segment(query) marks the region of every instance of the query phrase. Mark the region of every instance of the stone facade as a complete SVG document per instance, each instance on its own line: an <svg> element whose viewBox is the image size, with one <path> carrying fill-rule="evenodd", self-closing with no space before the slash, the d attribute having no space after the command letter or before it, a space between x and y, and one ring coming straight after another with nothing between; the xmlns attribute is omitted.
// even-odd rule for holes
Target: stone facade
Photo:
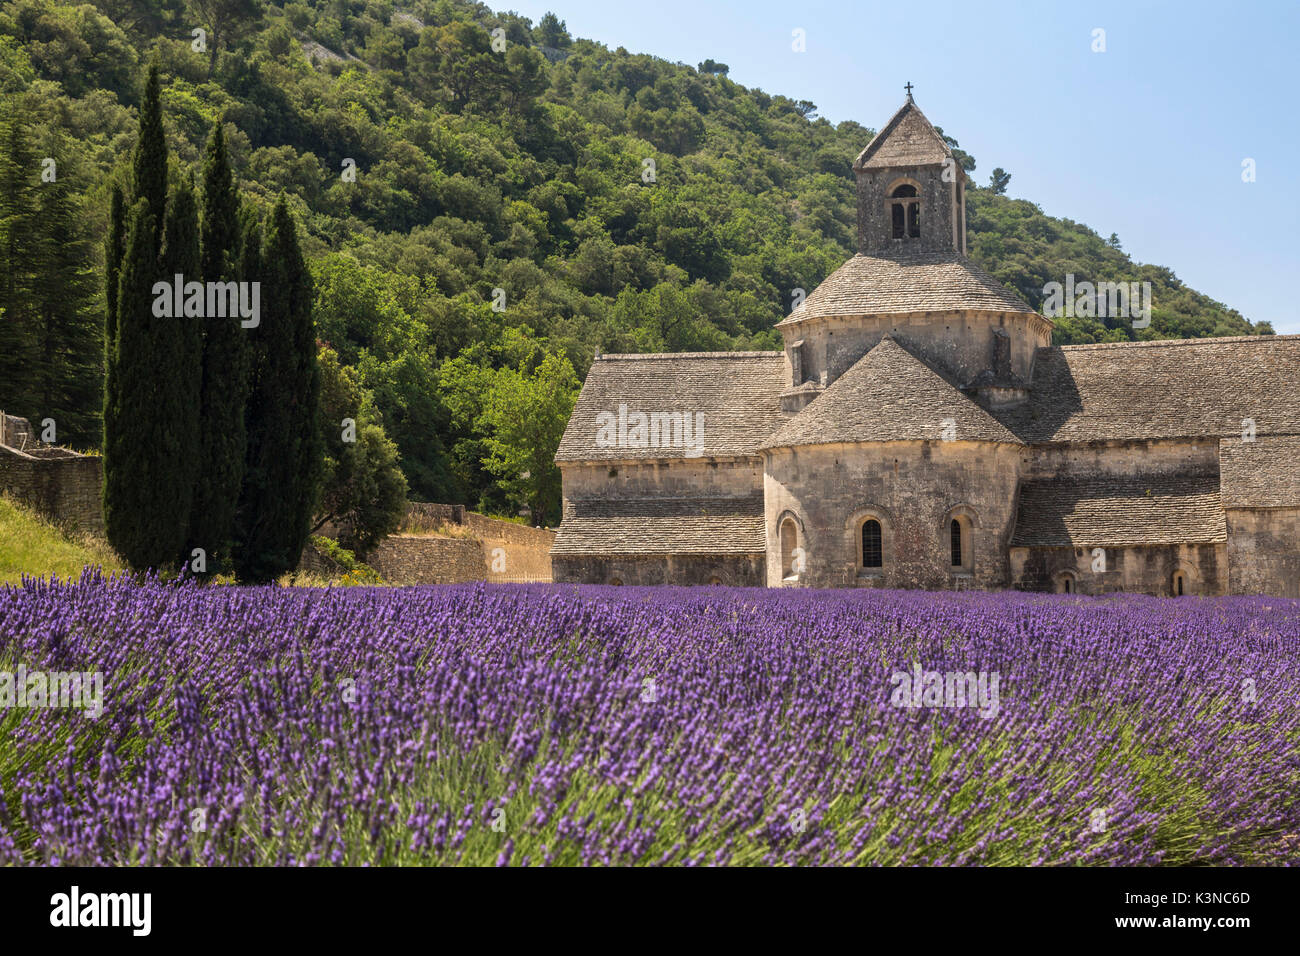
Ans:
<svg viewBox="0 0 1300 956"><path fill-rule="evenodd" d="M1092 594L1138 592L1159 595L1258 593L1300 596L1300 335L1051 347L1052 324L965 257L964 177L944 142L910 99L857 159L859 251L777 324L784 352L601 356L594 362L556 456L564 480L564 518L552 553L556 580L634 584L764 584L775 587L1007 588ZM700 441L683 449L601 432L614 410L699 420Z"/></svg>

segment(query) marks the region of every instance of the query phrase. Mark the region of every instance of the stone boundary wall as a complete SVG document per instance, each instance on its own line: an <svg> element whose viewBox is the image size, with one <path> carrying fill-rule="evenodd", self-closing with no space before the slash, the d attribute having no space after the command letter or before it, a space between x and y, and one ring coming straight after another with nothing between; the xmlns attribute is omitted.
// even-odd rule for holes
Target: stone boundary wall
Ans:
<svg viewBox="0 0 1300 956"><path fill-rule="evenodd" d="M103 474L101 457L85 456L64 449L38 444L23 451L0 445L0 490L13 496L49 519L74 531L104 534L104 525L101 496Z"/></svg>
<svg viewBox="0 0 1300 956"><path fill-rule="evenodd" d="M555 531L527 526L470 512L466 514L464 524L482 544L487 581L552 581L552 570L550 551L556 536Z"/></svg>
<svg viewBox="0 0 1300 956"><path fill-rule="evenodd" d="M431 531L448 524L464 524L466 515L465 505L456 505L420 502L409 502L406 515L398 532Z"/></svg>
<svg viewBox="0 0 1300 956"><path fill-rule="evenodd" d="M427 536L395 535L385 539L370 554L367 562L389 583L400 585L423 584L447 584L484 580L488 577L481 543L473 538L451 538Z"/></svg>
<svg viewBox="0 0 1300 956"><path fill-rule="evenodd" d="M387 582L398 585L459 583L475 581L506 582L548 582L552 580L550 550L555 538L555 531L530 527L465 511L464 506L412 502L401 532L389 536L377 545L366 560ZM465 536L437 536L426 532L448 524L465 528ZM328 573L330 568L309 563L304 551L303 569Z"/></svg>

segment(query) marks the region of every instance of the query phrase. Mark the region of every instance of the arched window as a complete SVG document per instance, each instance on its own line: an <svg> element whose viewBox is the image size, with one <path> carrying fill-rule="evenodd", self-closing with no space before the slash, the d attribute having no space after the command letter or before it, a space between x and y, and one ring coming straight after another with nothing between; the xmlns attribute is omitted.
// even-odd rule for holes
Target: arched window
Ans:
<svg viewBox="0 0 1300 956"><path fill-rule="evenodd" d="M787 517L781 524L779 533L782 580L797 580L800 569L796 568L796 552L798 548L798 527L793 518Z"/></svg>
<svg viewBox="0 0 1300 956"><path fill-rule="evenodd" d="M1054 589L1056 593L1069 594L1073 594L1077 593L1077 588L1074 573L1066 571L1058 574L1054 581Z"/></svg>
<svg viewBox="0 0 1300 956"><path fill-rule="evenodd" d="M1186 572L1179 570L1174 573L1172 581L1172 592L1174 596L1180 597L1190 593L1189 581Z"/></svg>
<svg viewBox="0 0 1300 956"><path fill-rule="evenodd" d="M882 528L880 522L872 517L863 522L861 533L862 541L862 568L881 568L883 564L883 541Z"/></svg>
<svg viewBox="0 0 1300 956"><path fill-rule="evenodd" d="M898 186L891 192L889 200L892 239L920 238L920 204L917 188L913 185L905 183Z"/></svg>
<svg viewBox="0 0 1300 956"><path fill-rule="evenodd" d="M973 526L971 518L968 514L959 512L951 516L947 523L946 532L946 542L949 564L952 571L956 573L971 573L973 569Z"/></svg>
<svg viewBox="0 0 1300 956"><path fill-rule="evenodd" d="M719 586L723 584L722 580L717 574L709 576L707 583L710 586Z"/></svg>

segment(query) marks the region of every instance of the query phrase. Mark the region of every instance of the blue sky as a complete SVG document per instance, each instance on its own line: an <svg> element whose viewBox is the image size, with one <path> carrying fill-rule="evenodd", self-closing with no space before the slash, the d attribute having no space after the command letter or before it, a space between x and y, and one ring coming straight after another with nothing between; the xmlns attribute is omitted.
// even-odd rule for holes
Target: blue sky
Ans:
<svg viewBox="0 0 1300 956"><path fill-rule="evenodd" d="M1188 285L1239 310L1251 321L1270 320L1278 332L1300 333L1300 308L1293 290L1300 271L1300 142L1296 40L1300 33L1300 4L1293 0L1266 2L994 2L883 4L865 2L781 3L764 0L644 0L632 4L603 0L489 1L494 9L513 9L535 21L553 9L573 35L694 65L709 57L729 65L732 80L814 103L832 123L850 119L876 129L901 105L908 80L921 110L976 158L979 183L998 165L1013 174L1007 194L1035 201L1047 214L1083 222L1105 237L1114 232L1135 260L1167 266ZM806 31L806 53L791 51L795 28ZM1242 182L1242 161L1255 160L1256 182ZM1096 28L1105 30L1105 52L1092 52Z"/></svg>

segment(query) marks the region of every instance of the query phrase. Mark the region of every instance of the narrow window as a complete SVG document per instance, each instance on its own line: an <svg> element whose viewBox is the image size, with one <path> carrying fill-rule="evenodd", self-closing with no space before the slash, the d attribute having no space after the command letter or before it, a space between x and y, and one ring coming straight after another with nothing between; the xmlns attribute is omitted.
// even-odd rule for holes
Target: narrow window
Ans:
<svg viewBox="0 0 1300 956"><path fill-rule="evenodd" d="M882 531L880 522L874 519L869 519L862 525L862 554L863 568L880 568L883 564Z"/></svg>
<svg viewBox="0 0 1300 956"><path fill-rule="evenodd" d="M1182 570L1174 573L1173 584L1173 591L1174 595L1179 597L1184 596L1187 592L1186 578Z"/></svg>
<svg viewBox="0 0 1300 956"><path fill-rule="evenodd" d="M897 239L901 239L905 238L905 217L903 204L899 203L893 203L891 207L892 219L892 238Z"/></svg>
<svg viewBox="0 0 1300 956"><path fill-rule="evenodd" d="M1066 576L1063 583L1063 593L1069 594L1073 593L1073 580Z"/></svg>
<svg viewBox="0 0 1300 956"><path fill-rule="evenodd" d="M919 217L919 203L908 203L908 233L911 238L919 238L920 234Z"/></svg>
<svg viewBox="0 0 1300 956"><path fill-rule="evenodd" d="M782 522L780 532L781 566L783 579L788 580L798 579L798 572L795 567L795 553L797 549L798 535L797 527L793 519L787 518Z"/></svg>
<svg viewBox="0 0 1300 956"><path fill-rule="evenodd" d="M952 519L950 523L951 566L955 568L960 568L964 565L963 556L962 527L960 521L956 519Z"/></svg>

